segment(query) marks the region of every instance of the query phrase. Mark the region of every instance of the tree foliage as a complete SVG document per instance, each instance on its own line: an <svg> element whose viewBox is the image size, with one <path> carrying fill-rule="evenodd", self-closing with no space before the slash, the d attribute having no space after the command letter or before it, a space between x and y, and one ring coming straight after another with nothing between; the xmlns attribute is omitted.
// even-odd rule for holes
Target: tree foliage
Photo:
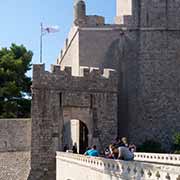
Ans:
<svg viewBox="0 0 180 180"><path fill-rule="evenodd" d="M26 76L26 72L31 69L31 62L33 54L31 51L29 51L22 45L19 46L15 44L12 44L10 48L2 48L0 51L0 118L30 117L30 101L32 100L25 98L30 95L31 78L30 78Z"/></svg>

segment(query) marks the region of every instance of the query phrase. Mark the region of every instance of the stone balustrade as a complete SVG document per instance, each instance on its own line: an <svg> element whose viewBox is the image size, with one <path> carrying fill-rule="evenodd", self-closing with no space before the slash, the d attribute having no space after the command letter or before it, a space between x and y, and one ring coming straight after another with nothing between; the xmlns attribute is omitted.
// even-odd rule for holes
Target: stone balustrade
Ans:
<svg viewBox="0 0 180 180"><path fill-rule="evenodd" d="M173 162L172 164L163 162L163 161L159 162L154 160L154 163L144 162L139 162L142 160L144 161L147 157L142 153L136 153L134 158L139 160L137 161L126 161L107 159L99 157L91 157L69 153L57 152L56 160L56 172L57 176L56 180L97 180L101 179L106 180L134 180L180 180L180 172L179 159L178 159L176 164ZM150 158L152 154L149 154ZM164 155L164 158L168 156ZM179 158L179 156L175 157Z"/></svg>
<svg viewBox="0 0 180 180"><path fill-rule="evenodd" d="M180 167L180 155L170 154L166 154L150 153L134 153L135 157L134 156L134 160L139 161L149 162L156 163L168 164L175 165L179 165Z"/></svg>

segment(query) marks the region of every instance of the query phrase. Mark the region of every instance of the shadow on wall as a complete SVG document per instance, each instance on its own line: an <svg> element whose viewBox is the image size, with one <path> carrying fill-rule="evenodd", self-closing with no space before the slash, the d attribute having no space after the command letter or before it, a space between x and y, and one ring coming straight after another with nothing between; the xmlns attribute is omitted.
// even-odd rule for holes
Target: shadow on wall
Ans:
<svg viewBox="0 0 180 180"><path fill-rule="evenodd" d="M128 136L128 122L130 121L129 108L129 104L128 100L130 96L134 93L136 93L136 87L131 84L136 84L137 79L138 75L138 49L139 47L136 34L123 31L119 31L119 39L117 39L109 46L108 50L105 55L103 66L103 68L109 68L116 69L118 73L118 81L119 79L118 86L119 91L118 98L118 128L120 133L119 136Z"/></svg>
<svg viewBox="0 0 180 180"><path fill-rule="evenodd" d="M125 61L125 59L128 53L126 52L130 51L130 44L132 43L130 39L126 33L122 31L119 31L119 38L112 42L107 51L104 57L104 63L102 64L103 68L110 68L115 69L119 72L121 65L122 61ZM131 50L132 52L132 49Z"/></svg>

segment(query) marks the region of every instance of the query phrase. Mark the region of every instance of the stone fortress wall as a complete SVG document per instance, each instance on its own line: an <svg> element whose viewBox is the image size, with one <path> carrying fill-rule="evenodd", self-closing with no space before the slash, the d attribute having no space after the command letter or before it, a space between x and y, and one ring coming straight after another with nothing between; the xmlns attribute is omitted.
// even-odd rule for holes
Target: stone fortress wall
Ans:
<svg viewBox="0 0 180 180"><path fill-rule="evenodd" d="M0 152L4 152L19 151L30 151L31 147L31 119L0 119Z"/></svg>
<svg viewBox="0 0 180 180"><path fill-rule="evenodd" d="M128 29L134 31L136 34L137 40L134 48L138 46L138 51L137 58L134 63L133 55L131 59L136 68L133 75L137 78L132 81L129 77L133 76L130 70L131 65L127 62L126 66L128 70L128 87L127 94L128 92L128 118L129 122L128 129L128 133L130 138L138 143L147 138L153 138L161 142L166 150L168 150L172 141L173 134L180 131L180 123L179 119L180 113L179 108L180 110L179 102L180 104L179 85L180 78L179 69L179 65L180 33L179 35L180 27L179 19L180 9L179 10L180 2L168 0L169 1L148 1L145 0L141 1L132 1L132 16L129 16L124 22ZM132 92L135 92L133 97L131 96ZM134 137L134 134L138 134L139 136ZM131 83L135 84L134 88ZM127 32L127 37L129 33Z"/></svg>
<svg viewBox="0 0 180 180"><path fill-rule="evenodd" d="M86 11L82 10L84 14L79 14L80 21L77 20L77 16L75 16L75 22L73 26L76 28L76 33L64 55L63 58L58 59L58 63L63 66L66 65L72 66L72 71L77 75L80 71L80 66L89 66L101 68L107 68L116 69L118 76L118 120L119 136L128 136L133 143L140 144L145 140L153 138L163 144L164 149L169 150L171 146L173 133L180 131L180 123L179 119L180 113L180 107L179 84L180 78L179 69L180 29L179 17L180 11L180 2L172 0L163 1L161 0L125 0L117 0L117 11L116 24L110 25L104 23L98 24L88 24Z"/></svg>
<svg viewBox="0 0 180 180"><path fill-rule="evenodd" d="M61 71L60 66L56 65L52 66L52 73L45 71L44 65L33 65L33 72L32 95L33 96L32 107L32 135L31 162L32 170L29 179L36 180L36 179L55 178L55 152L58 150L63 150L63 147L68 140L66 135L72 132L65 133L66 127L71 120L79 120L85 124L88 130L88 145L96 144L101 150L105 147L116 137L117 131L117 74L112 70L106 69L102 72L101 70L97 69L81 67L81 74L78 76L72 76L72 72L70 67L66 67Z"/></svg>

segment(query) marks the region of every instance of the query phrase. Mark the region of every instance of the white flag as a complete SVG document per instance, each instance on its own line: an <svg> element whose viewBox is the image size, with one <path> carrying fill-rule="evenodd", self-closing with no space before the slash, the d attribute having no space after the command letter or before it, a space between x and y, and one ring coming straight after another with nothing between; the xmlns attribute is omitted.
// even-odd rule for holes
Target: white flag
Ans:
<svg viewBox="0 0 180 180"><path fill-rule="evenodd" d="M57 26L48 26L46 27L42 27L42 32L47 33L52 33L59 32L59 27Z"/></svg>

